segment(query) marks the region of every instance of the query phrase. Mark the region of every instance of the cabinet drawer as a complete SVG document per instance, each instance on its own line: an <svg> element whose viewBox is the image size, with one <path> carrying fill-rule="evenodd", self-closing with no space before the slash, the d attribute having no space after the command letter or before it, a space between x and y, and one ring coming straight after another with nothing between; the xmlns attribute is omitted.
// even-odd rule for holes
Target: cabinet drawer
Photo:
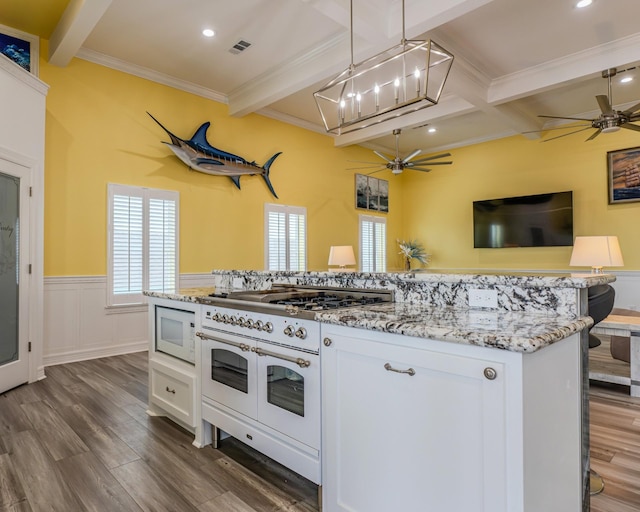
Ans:
<svg viewBox="0 0 640 512"><path fill-rule="evenodd" d="M179 370L155 361L151 363L150 371L151 381L151 399L153 403L189 426L195 427L194 401L195 385L195 380L194 376L183 372Z"/></svg>

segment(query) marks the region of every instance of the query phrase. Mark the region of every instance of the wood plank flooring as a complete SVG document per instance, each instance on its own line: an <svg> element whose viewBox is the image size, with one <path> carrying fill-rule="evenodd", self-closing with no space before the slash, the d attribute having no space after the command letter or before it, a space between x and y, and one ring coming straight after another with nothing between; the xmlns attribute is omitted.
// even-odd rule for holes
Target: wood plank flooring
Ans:
<svg viewBox="0 0 640 512"><path fill-rule="evenodd" d="M192 436L166 419L147 416L147 354L139 353L46 368L47 380L17 388L0 396L0 512L78 511L233 512L317 512L317 486L233 439L222 440L220 451L207 447L200 450L192 446ZM640 508L640 399L628 397L628 387L594 384L591 388L591 448L592 466L605 480L605 492L590 499L592 512L637 512Z"/></svg>
<svg viewBox="0 0 640 512"><path fill-rule="evenodd" d="M0 512L37 512L41 511L72 512L90 511L217 512L302 512L317 511L317 486L264 456L232 439L222 441L220 451L207 447L200 450L192 446L193 436L166 419L147 416L147 353L138 353L46 368L47 379L14 389L0 396Z"/></svg>

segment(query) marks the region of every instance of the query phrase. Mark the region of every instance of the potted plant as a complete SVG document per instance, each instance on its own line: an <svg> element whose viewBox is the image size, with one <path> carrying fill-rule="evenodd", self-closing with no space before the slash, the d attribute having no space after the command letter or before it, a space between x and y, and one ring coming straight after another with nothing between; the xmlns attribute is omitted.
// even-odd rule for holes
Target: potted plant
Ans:
<svg viewBox="0 0 640 512"><path fill-rule="evenodd" d="M416 240L403 241L397 240L400 250L399 254L403 255L405 270L407 271L411 271L411 260L416 259L423 264L428 264L430 259L431 255L426 253L426 252L422 245Z"/></svg>

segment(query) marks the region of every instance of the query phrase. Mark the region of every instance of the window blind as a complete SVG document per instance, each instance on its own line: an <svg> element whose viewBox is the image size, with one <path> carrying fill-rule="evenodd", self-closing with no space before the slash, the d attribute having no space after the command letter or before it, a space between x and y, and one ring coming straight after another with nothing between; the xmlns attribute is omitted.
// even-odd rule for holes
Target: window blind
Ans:
<svg viewBox="0 0 640 512"><path fill-rule="evenodd" d="M281 270L304 271L306 267L306 209L302 207L269 204L265 204L265 269L270 270Z"/></svg>
<svg viewBox="0 0 640 512"><path fill-rule="evenodd" d="M108 188L109 203L108 228L108 248L109 252L108 273L109 292L108 305L115 305L143 303L143 290L160 291L174 291L177 285L178 269L178 206L179 196L178 192L110 184Z"/></svg>
<svg viewBox="0 0 640 512"><path fill-rule="evenodd" d="M362 272L386 272L386 219L382 217L364 215L360 215L360 267Z"/></svg>

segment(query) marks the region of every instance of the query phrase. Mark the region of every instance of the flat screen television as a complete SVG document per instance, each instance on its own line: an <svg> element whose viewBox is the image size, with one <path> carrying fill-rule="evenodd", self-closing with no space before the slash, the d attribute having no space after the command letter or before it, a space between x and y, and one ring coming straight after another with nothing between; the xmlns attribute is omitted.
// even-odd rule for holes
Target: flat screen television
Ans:
<svg viewBox="0 0 640 512"><path fill-rule="evenodd" d="M538 247L553 246L573 246L573 212L572 191L561 192L478 201L473 202L474 248Z"/></svg>

